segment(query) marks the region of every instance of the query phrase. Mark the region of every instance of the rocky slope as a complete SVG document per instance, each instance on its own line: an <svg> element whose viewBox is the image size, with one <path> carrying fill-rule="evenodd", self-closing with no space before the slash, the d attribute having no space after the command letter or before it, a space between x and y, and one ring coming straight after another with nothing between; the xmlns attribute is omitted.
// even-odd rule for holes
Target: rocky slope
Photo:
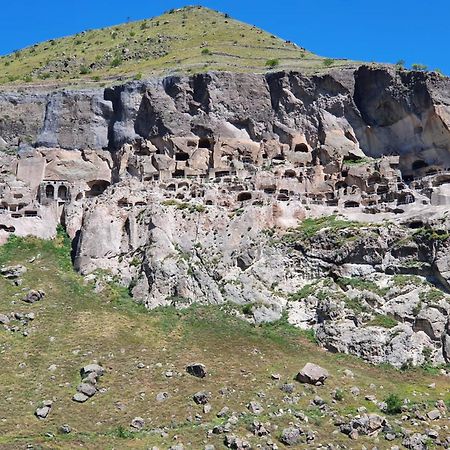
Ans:
<svg viewBox="0 0 450 450"><path fill-rule="evenodd" d="M102 90L50 92L13 92L1 94L0 142L6 150L19 146L18 158L5 154L3 195L5 211L0 224L3 238L12 233L50 237L59 221L66 227L72 239L75 267L86 276L100 269L114 272L148 308L163 305L186 306L194 302L238 305L243 317L255 322L273 321L285 316L296 326L313 329L320 343L330 350L355 354L375 363L388 362L397 366L444 363L450 359L449 290L450 272L448 206L450 202L450 81L440 75L363 65L356 70L338 70L312 77L292 71L261 75L220 72L140 81Z"/></svg>
<svg viewBox="0 0 450 450"><path fill-rule="evenodd" d="M359 448L406 449L449 448L449 376L443 368L409 369L400 371L388 366L378 367L353 357L322 351L312 341L312 335L281 321L256 327L233 315L233 306L194 305L181 311L168 307L149 311L138 305L105 273L89 281L73 271L70 258L70 241L61 229L53 241L14 237L0 249L0 353L2 360L0 371L0 449L7 450L30 448L60 449L143 448L167 450L236 448L241 449L333 448L340 449Z"/></svg>

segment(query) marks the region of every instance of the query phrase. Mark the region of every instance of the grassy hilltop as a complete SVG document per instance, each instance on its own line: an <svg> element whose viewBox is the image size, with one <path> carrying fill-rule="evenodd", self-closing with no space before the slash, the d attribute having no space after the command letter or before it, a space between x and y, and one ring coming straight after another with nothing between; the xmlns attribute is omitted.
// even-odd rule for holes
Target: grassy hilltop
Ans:
<svg viewBox="0 0 450 450"><path fill-rule="evenodd" d="M0 58L0 84L53 84L111 82L155 75L167 75L177 73L192 73L210 71L262 72L272 69L294 69L312 72L332 67L355 64L347 60L334 60L318 56L298 46L255 27L235 20L222 13L201 7L192 6L170 11L159 17L96 30L90 30L68 37L52 40L31 46Z"/></svg>

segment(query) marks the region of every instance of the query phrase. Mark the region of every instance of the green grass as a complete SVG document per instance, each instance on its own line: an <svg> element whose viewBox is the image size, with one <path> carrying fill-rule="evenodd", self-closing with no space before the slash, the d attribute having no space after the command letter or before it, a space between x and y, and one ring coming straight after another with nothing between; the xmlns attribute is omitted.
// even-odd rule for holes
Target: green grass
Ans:
<svg viewBox="0 0 450 450"><path fill-rule="evenodd" d="M28 268L20 287L0 277L0 313L19 312L35 312L36 318L28 327L29 337L0 329L0 353L2 360L0 371L0 448L7 450L26 447L30 443L36 448L66 449L81 448L93 449L171 447L175 435L185 446L192 442L192 448L202 448L204 440L222 449L224 436L207 437L207 431L219 422L215 414L225 406L238 413L244 412L232 433L246 437L248 424L254 419L244 407L249 401L259 399L265 410L262 419L282 429L295 419L289 414L273 416L280 408L287 409L280 383L290 382L306 362L315 362L330 371L330 379L316 391L339 416L356 409L363 401L349 394L350 387L358 385L362 396L372 392L370 383L384 386L384 392L431 403L440 398L450 402L450 396L445 393L449 382L445 377L419 369L403 373L387 367L375 367L350 356L327 353L312 342L313 336L288 324L285 316L278 322L256 327L231 315L232 306L194 306L180 311L166 306L149 312L131 299L126 288L106 279L106 274L99 272L97 278L104 288L99 291L71 269L70 261L70 242L61 229L54 241L14 238L0 248L0 264L23 264ZM304 411L312 420L305 427L315 431L318 441L349 446L348 438L341 434L333 435L333 423L317 409L308 406L315 395L313 388L295 383L295 389L300 398L294 409ZM79 368L94 360L99 361L107 369L98 386L106 389L81 406L70 400L80 380ZM192 402L192 395L199 390L211 391L212 413L206 414ZM198 360L208 367L209 376L202 380L186 375L185 366ZM45 290L46 298L31 306L20 301L26 287ZM39 421L33 415L36 406L49 397L55 403L47 420ZM132 432L129 424L135 416L144 417L147 426L139 433ZM162 405L155 401L156 393L166 391L171 396ZM69 435L58 434L58 428L67 422L73 430ZM332 394L338 388L343 399L333 405ZM343 370L349 368L355 375L354 381L343 377ZM166 427L168 436L164 437L150 430ZM202 423L186 421L197 414L203 415ZM222 396L219 390L226 386L233 394ZM283 379L279 382L272 380L271 373L279 373ZM172 379L164 375L169 368L176 373ZM259 441L250 435L249 439L254 449ZM47 369L52 363L58 367L54 373ZM436 382L436 389L430 390L425 386ZM145 365L144 369L137 368L139 361ZM361 444L370 442L361 437ZM256 397L262 390L264 398Z"/></svg>
<svg viewBox="0 0 450 450"><path fill-rule="evenodd" d="M203 7L187 7L167 12L162 16L96 30L88 30L78 34L37 44L0 58L0 84L19 84L30 83L47 84L56 83L87 84L101 81L111 83L120 78L134 79L139 73L145 76L204 72L210 70L241 72L264 72L273 67L314 72L328 67L328 60L257 28L230 18L226 15ZM333 60L333 66L353 66L357 63L346 60ZM202 48L207 41L208 48Z"/></svg>
<svg viewBox="0 0 450 450"><path fill-rule="evenodd" d="M289 295L289 300L292 301L300 301L306 298L315 293L317 287L317 283L311 283L302 287L300 290L295 293Z"/></svg>
<svg viewBox="0 0 450 450"><path fill-rule="evenodd" d="M394 327L398 325L398 322L393 318L389 316L380 314L377 314L371 321L367 323L367 325L372 326L377 326L389 329Z"/></svg>
<svg viewBox="0 0 450 450"><path fill-rule="evenodd" d="M388 288L380 288L377 283L360 277L354 277L350 278L339 278L336 283L342 287L348 288L349 287L362 291L366 290L377 294L384 297L388 291Z"/></svg>
<svg viewBox="0 0 450 450"><path fill-rule="evenodd" d="M365 223L346 220L334 215L317 218L309 218L302 221L299 227L297 227L291 235L294 239L300 238L301 239L307 240L313 237L320 232L325 229L335 232L346 229L356 229L367 226Z"/></svg>

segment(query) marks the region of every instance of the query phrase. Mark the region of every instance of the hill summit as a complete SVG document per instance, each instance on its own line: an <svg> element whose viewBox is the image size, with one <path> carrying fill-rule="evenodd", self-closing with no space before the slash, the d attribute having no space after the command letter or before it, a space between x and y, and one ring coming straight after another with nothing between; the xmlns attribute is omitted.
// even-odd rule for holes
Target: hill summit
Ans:
<svg viewBox="0 0 450 450"><path fill-rule="evenodd" d="M299 70L311 72L328 67L348 65L350 61L322 58L293 43L282 39L251 25L234 20L226 14L198 6L190 6L169 11L158 17L101 29L85 31L72 36L46 41L15 52L0 59L0 84L10 84L57 82L108 82L155 75L168 75L176 73L194 73L210 71L255 72L264 72L273 68Z"/></svg>

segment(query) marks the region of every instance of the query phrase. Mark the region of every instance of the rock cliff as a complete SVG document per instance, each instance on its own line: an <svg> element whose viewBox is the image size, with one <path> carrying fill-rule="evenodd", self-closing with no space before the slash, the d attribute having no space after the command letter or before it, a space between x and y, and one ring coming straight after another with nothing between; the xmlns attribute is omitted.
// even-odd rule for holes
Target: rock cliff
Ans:
<svg viewBox="0 0 450 450"><path fill-rule="evenodd" d="M304 329L313 329L319 342L329 350L355 354L375 363L389 362L395 366L450 362L450 274L448 209L450 204L450 80L435 73L412 72L379 66L361 66L355 70L342 69L311 76L293 72L261 74L213 73L140 81L101 90L1 93L0 98L0 145L3 149L0 234L3 240L12 233L51 237L60 222L72 238L75 267L85 275L94 276L99 269L111 271L149 308L170 304L181 308L195 302L236 304L236 314L256 323L284 319Z"/></svg>

